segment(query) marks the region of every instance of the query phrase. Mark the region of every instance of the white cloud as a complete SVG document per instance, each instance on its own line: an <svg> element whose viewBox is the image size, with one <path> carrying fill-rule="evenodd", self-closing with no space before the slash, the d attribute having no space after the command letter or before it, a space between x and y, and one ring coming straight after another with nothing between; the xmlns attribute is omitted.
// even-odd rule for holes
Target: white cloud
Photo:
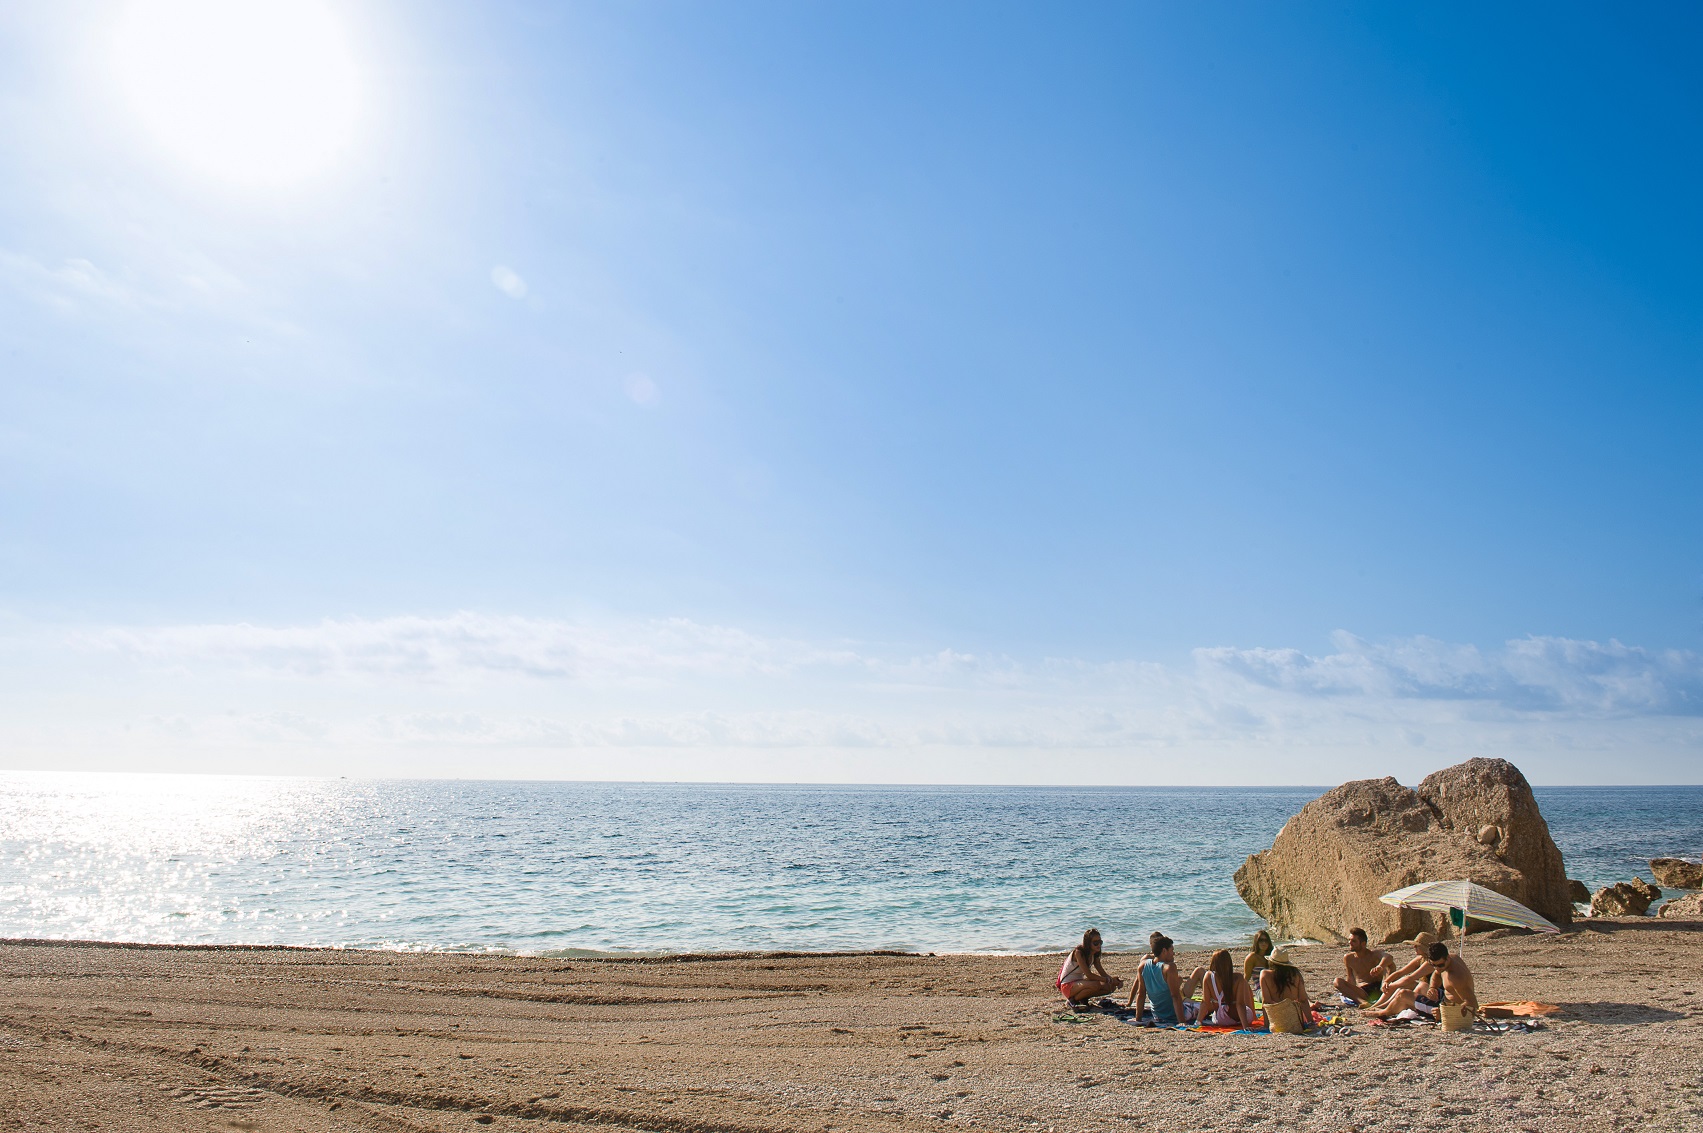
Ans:
<svg viewBox="0 0 1703 1133"><path fill-rule="evenodd" d="M1337 653L1314 658L1295 650L1214 648L1195 652L1203 672L1229 674L1254 686L1316 696L1349 696L1390 700L1448 700L1484 702L1511 712L1599 715L1703 715L1703 656L1683 650L1653 651L1612 641L1605 643L1548 637L1520 638L1489 654L1469 645L1454 645L1422 637L1375 645L1345 633L1336 634Z"/></svg>
<svg viewBox="0 0 1703 1133"><path fill-rule="evenodd" d="M635 403L642 406L652 406L660 400L660 391L653 379L642 373L633 373L624 380L624 386L627 396Z"/></svg>
<svg viewBox="0 0 1703 1133"><path fill-rule="evenodd" d="M268 627L240 623L108 629L78 634L84 645L118 650L151 662L193 669L208 667L323 677L382 676L443 683L501 676L600 682L662 679L679 672L741 676L771 675L810 664L845 663L855 655L675 618L600 627L552 620L463 612L441 617L328 620L311 625Z"/></svg>
<svg viewBox="0 0 1703 1133"><path fill-rule="evenodd" d="M58 267L50 267L28 256L0 249L0 274L18 290L62 310L72 310L80 301L90 301L130 308L159 303L129 283L121 282L87 259L78 257L66 259Z"/></svg>
<svg viewBox="0 0 1703 1133"><path fill-rule="evenodd" d="M60 716L40 721L32 739L19 730L32 711L20 690L9 746L16 750L127 744L158 753L201 752L287 770L350 759L370 773L522 774L615 777L1107 782L1326 782L1361 774L1421 774L1445 758L1501 753L1576 781L1604 781L1624 772L1591 774L1606 758L1642 760L1646 777L1675 782L1703 749L1703 659L1693 653L1551 638L1524 638L1491 650L1419 638L1373 644L1342 633L1329 653L1233 647L1197 649L1190 664L1036 659L778 638L682 619L582 622L462 612L441 617L346 618L292 626L226 624L112 628L11 640L9 672L44 671L42 652L63 653L52 695L61 706L86 682L93 732ZM111 706L138 706L132 718Z"/></svg>

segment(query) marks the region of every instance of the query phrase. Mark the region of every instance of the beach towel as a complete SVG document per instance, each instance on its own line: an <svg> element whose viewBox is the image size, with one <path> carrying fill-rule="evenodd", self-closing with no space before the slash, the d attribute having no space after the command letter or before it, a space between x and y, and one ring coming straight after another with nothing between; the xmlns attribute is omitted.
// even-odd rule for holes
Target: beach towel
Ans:
<svg viewBox="0 0 1703 1133"><path fill-rule="evenodd" d="M1562 1009L1556 1005L1530 1001L1516 1001L1510 1002L1501 1001L1481 1004L1480 1014L1486 1018L1501 1019L1516 1017L1545 1017L1560 1013Z"/></svg>
<svg viewBox="0 0 1703 1133"><path fill-rule="evenodd" d="M1070 1007L1052 1016L1054 1022L1069 1023L1077 1023L1086 1022L1093 1015L1107 1015L1125 1021L1133 1021L1134 1010L1108 997L1106 997Z"/></svg>
<svg viewBox="0 0 1703 1133"><path fill-rule="evenodd" d="M1174 1029L1210 1035L1268 1036L1272 1033L1263 1015L1257 1019L1255 1028L1209 1025L1179 1026ZM1315 1014L1307 1023L1304 1030L1297 1033L1315 1037L1353 1034L1352 1030L1343 1017L1338 1015L1322 1017Z"/></svg>
<svg viewBox="0 0 1703 1133"><path fill-rule="evenodd" d="M1475 1019L1471 1029L1474 1034L1530 1033L1545 1029L1543 1023L1535 1020L1520 1019L1506 1020L1493 1020L1482 1018Z"/></svg>
<svg viewBox="0 0 1703 1133"><path fill-rule="evenodd" d="M1231 1026L1194 1026L1175 1028L1196 1033L1214 1035L1263 1036L1269 1035L1270 1031L1264 1027L1252 1028L1239 1028Z"/></svg>

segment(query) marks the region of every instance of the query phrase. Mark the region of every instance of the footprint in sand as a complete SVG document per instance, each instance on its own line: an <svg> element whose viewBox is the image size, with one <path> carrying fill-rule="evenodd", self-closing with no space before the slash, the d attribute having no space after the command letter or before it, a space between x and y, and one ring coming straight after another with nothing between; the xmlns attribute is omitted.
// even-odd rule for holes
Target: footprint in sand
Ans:
<svg viewBox="0 0 1703 1133"><path fill-rule="evenodd" d="M264 1091L256 1088L231 1088L212 1086L190 1087L162 1087L163 1090L184 1103L198 1108L239 1110L250 1109L264 1097Z"/></svg>

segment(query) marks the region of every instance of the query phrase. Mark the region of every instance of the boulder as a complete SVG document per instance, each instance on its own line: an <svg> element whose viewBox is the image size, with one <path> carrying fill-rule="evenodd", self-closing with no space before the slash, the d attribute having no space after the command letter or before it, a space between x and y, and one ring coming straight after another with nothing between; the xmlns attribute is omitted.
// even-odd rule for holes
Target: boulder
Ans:
<svg viewBox="0 0 1703 1133"><path fill-rule="evenodd" d="M1669 901L1660 908L1658 914L1660 918L1693 919L1703 920L1703 893L1692 893Z"/></svg>
<svg viewBox="0 0 1703 1133"><path fill-rule="evenodd" d="M1574 904L1589 904L1592 896L1591 892L1581 880L1569 879L1568 884L1570 898Z"/></svg>
<svg viewBox="0 0 1703 1133"><path fill-rule="evenodd" d="M1650 860L1649 864L1656 882L1662 886L1678 889L1703 889L1703 864L1676 858L1659 858Z"/></svg>
<svg viewBox="0 0 1703 1133"><path fill-rule="evenodd" d="M1499 842L1492 847L1498 859L1522 879L1514 890L1502 888L1473 875L1470 879L1509 896L1558 925L1571 924L1573 904L1561 853L1553 840L1527 780L1515 765L1505 760L1477 758L1434 773L1421 782L1417 791L1450 831L1473 830L1489 824L1498 827Z"/></svg>
<svg viewBox="0 0 1703 1133"><path fill-rule="evenodd" d="M1421 931L1449 934L1446 914L1392 908L1377 901L1380 894L1424 881L1467 879L1515 899L1558 924L1572 923L1572 901L1562 860L1522 773L1505 760L1475 759L1430 775L1414 791L1391 778L1347 782L1308 804L1285 824L1269 849L1250 856L1234 876L1240 896L1280 934L1342 943L1351 927L1364 927L1373 941L1386 942L1410 938Z"/></svg>
<svg viewBox="0 0 1703 1133"><path fill-rule="evenodd" d="M1638 877L1629 882L1624 882L1600 889L1592 896L1590 910L1591 917L1608 916L1643 916L1647 914L1650 904L1661 896L1661 891Z"/></svg>

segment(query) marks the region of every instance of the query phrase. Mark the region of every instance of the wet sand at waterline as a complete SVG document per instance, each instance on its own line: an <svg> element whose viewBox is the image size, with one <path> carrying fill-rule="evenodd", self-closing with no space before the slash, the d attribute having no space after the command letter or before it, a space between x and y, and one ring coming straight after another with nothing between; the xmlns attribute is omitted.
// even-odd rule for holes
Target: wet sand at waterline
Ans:
<svg viewBox="0 0 1703 1133"><path fill-rule="evenodd" d="M1560 937L1473 938L1467 949L1485 999L1540 999L1566 1007L1537 1034L1482 1035L1365 1028L1341 1037L1224 1037L1140 1029L1106 1017L1055 1023L1057 956L778 955L603 961L353 951L140 947L28 943L0 944L0 1129L121 1131L544 1130L578 1126L682 1131L1231 1129L1699 1129L1703 1120L1703 922L1591 921ZM1300 952L1310 989L1321 998L1339 966L1340 949L1317 947ZM1134 957L1110 957L1113 974L1132 975Z"/></svg>

